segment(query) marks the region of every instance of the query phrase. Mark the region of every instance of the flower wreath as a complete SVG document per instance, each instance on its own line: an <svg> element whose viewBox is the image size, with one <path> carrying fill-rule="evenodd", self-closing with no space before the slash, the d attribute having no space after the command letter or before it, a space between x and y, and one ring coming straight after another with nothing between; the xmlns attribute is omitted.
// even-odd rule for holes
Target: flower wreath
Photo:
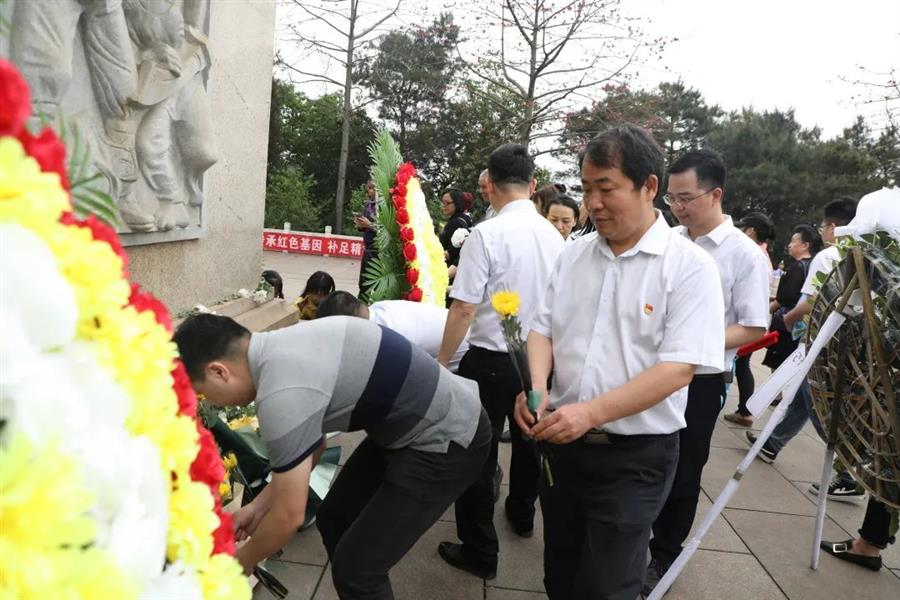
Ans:
<svg viewBox="0 0 900 600"><path fill-rule="evenodd" d="M213 436L197 421L197 400L171 337L172 323L164 304L128 280L126 255L113 228L92 215L81 218L73 212L63 144L49 127L33 136L25 126L32 113L27 85L13 65L0 59L0 341L0 513L4 522L0 530L0 596L28 598L210 598L234 600L250 598L250 589L234 554L234 535L230 515L223 511L218 494L225 474Z"/></svg>
<svg viewBox="0 0 900 600"><path fill-rule="evenodd" d="M363 279L368 287L367 301L402 299L444 306L449 279L442 246L434 230L433 224L415 167L412 163L403 162L395 142L387 131L381 131L370 149L373 162L372 172L376 187L379 191L376 244L378 255L371 263ZM384 202L381 198L390 198L390 202Z"/></svg>

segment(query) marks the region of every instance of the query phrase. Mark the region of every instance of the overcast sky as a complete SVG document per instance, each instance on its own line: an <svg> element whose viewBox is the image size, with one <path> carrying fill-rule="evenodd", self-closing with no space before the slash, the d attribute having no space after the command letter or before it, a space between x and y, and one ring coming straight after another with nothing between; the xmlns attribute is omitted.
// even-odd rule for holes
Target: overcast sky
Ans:
<svg viewBox="0 0 900 600"><path fill-rule="evenodd" d="M678 39L668 45L661 59L648 61L638 67L636 85L648 87L681 77L686 84L699 90L708 101L731 111L750 105L757 109L795 108L798 121L806 127L820 126L826 138L838 134L859 114L881 117L883 106L858 104L853 98L867 89L842 81L865 75L858 67L863 66L872 73L887 73L892 67L900 71L900 0L622 0L624 11L642 19L647 34ZM467 0L428 1L407 0L403 23L428 22L418 8L425 5L432 16L444 6L451 4L458 14ZM279 29L283 27L290 13L283 5L279 9ZM323 85L302 86L311 96L323 93ZM475 30L463 31L476 43L486 43ZM289 56L294 53L288 46L278 45Z"/></svg>
<svg viewBox="0 0 900 600"><path fill-rule="evenodd" d="M878 112L880 107L854 105L853 97L861 90L840 79L860 76L860 64L871 71L885 73L892 67L900 69L900 0L630 0L626 5L632 14L649 17L652 22L644 27L653 33L679 38L668 46L661 61L650 63L641 68L640 79L651 84L680 75L686 83L700 90L707 99L729 110L751 105L759 109L795 107L798 121L807 126L819 125L827 136L838 134L859 114Z"/></svg>

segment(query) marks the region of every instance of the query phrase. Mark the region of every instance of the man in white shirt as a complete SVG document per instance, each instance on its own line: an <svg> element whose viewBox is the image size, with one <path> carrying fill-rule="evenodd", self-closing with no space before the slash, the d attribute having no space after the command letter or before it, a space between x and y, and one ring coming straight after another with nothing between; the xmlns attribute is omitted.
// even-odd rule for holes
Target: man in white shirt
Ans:
<svg viewBox="0 0 900 600"><path fill-rule="evenodd" d="M482 221L486 221L497 215L491 203L490 197L490 193L488 185L488 169L484 169L481 173L478 180L478 185L480 194L484 202L488 204Z"/></svg>
<svg viewBox="0 0 900 600"><path fill-rule="evenodd" d="M580 158L584 198L597 231L568 246L556 266L528 338L529 361L534 386L543 397L536 424L521 395L517 400L516 421L522 429L544 444L554 483L541 486L541 503L545 529L545 587L550 600L636 598L641 591L649 534L672 484L678 460L679 430L684 429L687 388L698 366L722 371L725 341L722 292L716 267L710 255L670 228L653 205L663 174L663 152L646 130L624 125L593 138ZM552 389L548 400L544 384L553 367Z"/></svg>
<svg viewBox="0 0 900 600"><path fill-rule="evenodd" d="M722 204L726 181L726 168L720 156L711 150L702 149L685 153L668 168L667 192L663 199L681 224L675 231L708 253L717 265L724 302L724 319L720 323L725 333L723 369L698 368L690 384L685 415L686 427L680 433L680 454L674 483L664 506L653 526L653 538L650 543L651 561L643 594L648 594L678 555L693 523L700 492L701 475L708 458L712 433L725 396L725 384L731 381L732 367L738 347L754 341L764 335L769 321L769 262L752 240L733 225L731 217L723 213Z"/></svg>
<svg viewBox="0 0 900 600"><path fill-rule="evenodd" d="M317 318L339 315L360 317L395 331L436 359L440 350L448 309L438 306L404 300L390 300L376 302L368 306L350 293L343 291L337 291L328 295L320 304L317 311ZM452 372L457 372L459 363L469 347L467 336L447 365Z"/></svg>
<svg viewBox="0 0 900 600"><path fill-rule="evenodd" d="M509 479L510 487L505 503L505 516L519 536L532 536L540 470L540 459L535 443L525 437L513 422L514 401L523 388L508 353L499 318L491 304L491 296L501 290L515 291L520 297L519 317L525 337L554 265L565 245L560 235L550 223L536 212L530 198L535 189L534 164L525 145L506 144L494 150L489 159L487 192L497 216L474 227L462 249L457 275L450 295L453 300L449 311L438 361L446 366L469 330L470 348L460 363L459 375L478 381L481 400L491 420L494 436L490 454L482 475L456 503L457 534L462 543L441 542L438 552L449 564L485 578L492 578L496 571L499 546L493 523L493 479L497 463L498 444L505 420L509 417L512 448Z"/></svg>

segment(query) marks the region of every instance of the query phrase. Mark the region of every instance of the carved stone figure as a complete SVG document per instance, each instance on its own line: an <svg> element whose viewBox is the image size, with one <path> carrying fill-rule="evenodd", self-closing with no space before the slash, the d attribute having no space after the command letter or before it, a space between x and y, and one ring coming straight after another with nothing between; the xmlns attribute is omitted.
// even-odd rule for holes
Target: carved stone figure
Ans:
<svg viewBox="0 0 900 600"><path fill-rule="evenodd" d="M52 117L60 113L76 77L86 75L77 71L76 52L81 48L95 112L92 144L96 168L105 176L127 232L165 232L200 228L203 174L216 160L205 82L211 62L205 29L209 10L208 0L17 0L13 10L11 54L31 86L36 111Z"/></svg>

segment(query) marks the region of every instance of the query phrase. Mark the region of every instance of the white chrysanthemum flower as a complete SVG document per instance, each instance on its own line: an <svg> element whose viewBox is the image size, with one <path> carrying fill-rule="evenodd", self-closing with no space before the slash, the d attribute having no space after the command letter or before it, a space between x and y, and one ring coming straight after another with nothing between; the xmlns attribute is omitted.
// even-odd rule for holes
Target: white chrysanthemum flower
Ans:
<svg viewBox="0 0 900 600"><path fill-rule="evenodd" d="M48 349L62 346L73 340L78 314L77 302L71 286L58 270L56 261L47 245L37 235L16 223L2 223L0 227L0 305L20 318L29 340L40 349ZM4 343L4 352L11 351Z"/></svg>

